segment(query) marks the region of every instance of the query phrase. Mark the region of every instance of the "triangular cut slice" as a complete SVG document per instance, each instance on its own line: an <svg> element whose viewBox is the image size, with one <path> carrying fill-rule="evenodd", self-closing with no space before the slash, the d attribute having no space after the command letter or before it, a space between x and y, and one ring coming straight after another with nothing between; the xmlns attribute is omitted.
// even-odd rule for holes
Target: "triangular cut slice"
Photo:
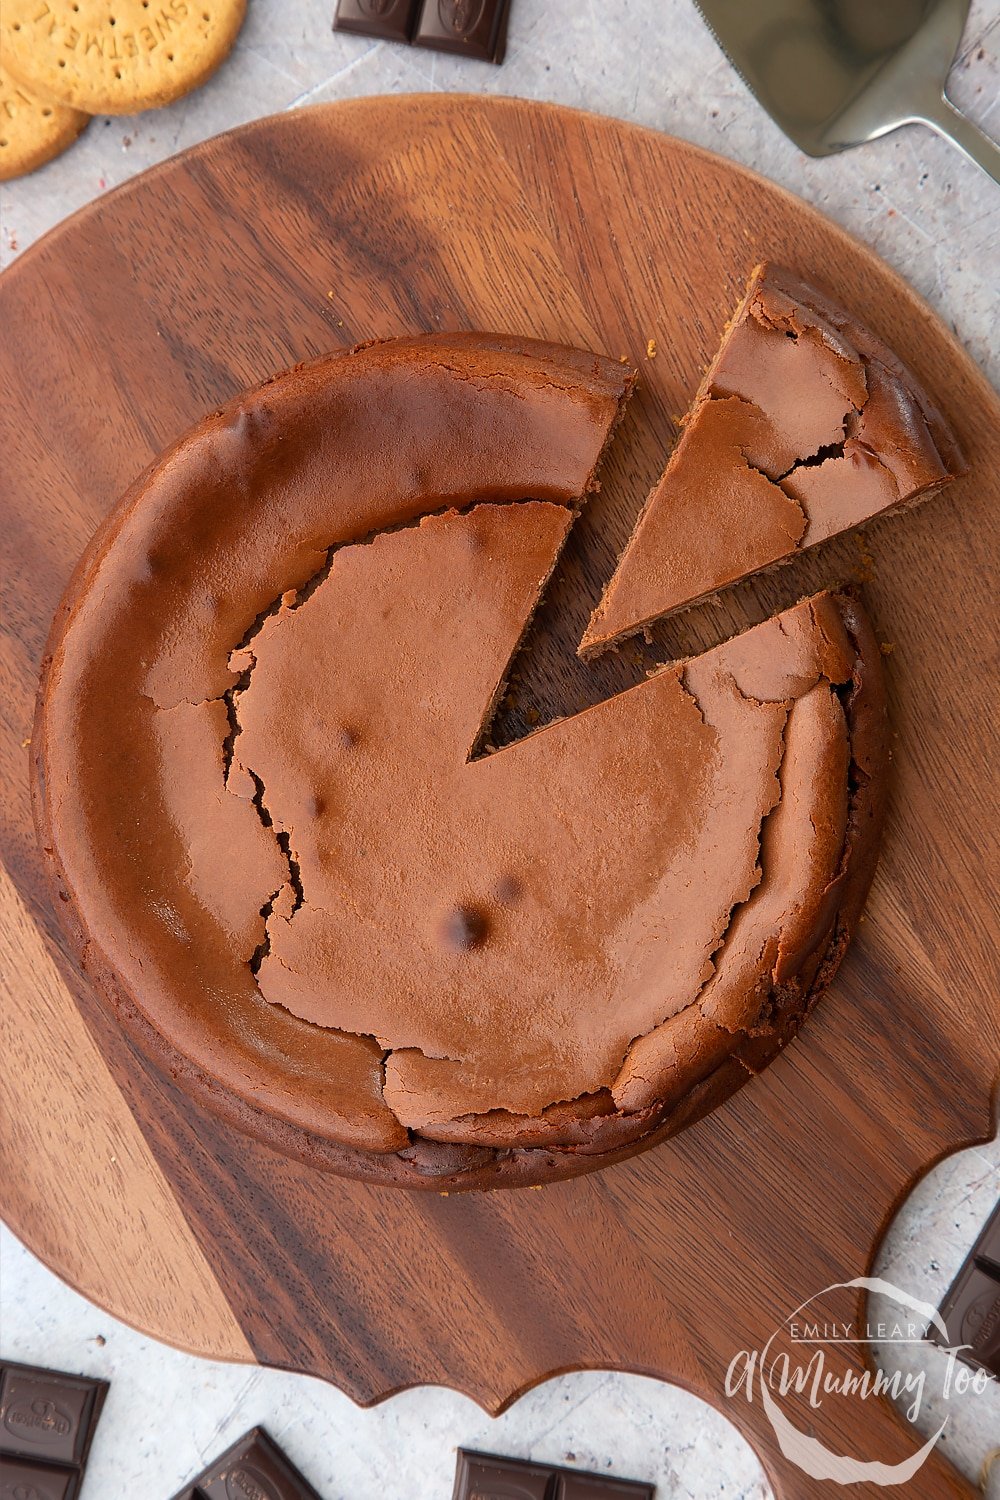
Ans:
<svg viewBox="0 0 1000 1500"><path fill-rule="evenodd" d="M581 655L594 654L677 609L691 605L751 573L786 560L803 549L930 492L962 470L962 459L953 433L912 374L875 335L819 291L779 266L758 265L683 425L682 436L646 507L581 642Z"/></svg>

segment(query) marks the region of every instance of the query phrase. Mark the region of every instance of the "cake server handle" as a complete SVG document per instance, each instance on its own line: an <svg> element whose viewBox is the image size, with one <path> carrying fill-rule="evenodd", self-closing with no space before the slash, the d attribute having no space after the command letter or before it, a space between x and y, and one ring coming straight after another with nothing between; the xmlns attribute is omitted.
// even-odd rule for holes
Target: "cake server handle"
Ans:
<svg viewBox="0 0 1000 1500"><path fill-rule="evenodd" d="M1000 147L994 142L953 105L944 93L931 87L909 117L914 121L926 124L948 140L1000 185Z"/></svg>

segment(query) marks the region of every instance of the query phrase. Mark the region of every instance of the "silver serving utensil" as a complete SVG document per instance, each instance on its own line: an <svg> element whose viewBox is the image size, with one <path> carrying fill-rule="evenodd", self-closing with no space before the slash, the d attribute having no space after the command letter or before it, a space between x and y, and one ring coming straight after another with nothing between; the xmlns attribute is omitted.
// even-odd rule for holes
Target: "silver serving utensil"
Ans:
<svg viewBox="0 0 1000 1500"><path fill-rule="evenodd" d="M909 123L924 123L936 130L1000 183L1000 148L953 106L944 91L967 16L970 0L694 0L717 40L754 95L786 134L808 155L823 156L867 142Z"/></svg>

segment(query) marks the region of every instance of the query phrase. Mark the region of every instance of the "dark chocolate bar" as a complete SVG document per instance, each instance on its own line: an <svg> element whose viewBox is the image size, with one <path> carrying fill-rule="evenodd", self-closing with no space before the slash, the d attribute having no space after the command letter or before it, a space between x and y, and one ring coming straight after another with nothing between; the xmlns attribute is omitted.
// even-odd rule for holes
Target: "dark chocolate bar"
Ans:
<svg viewBox="0 0 1000 1500"><path fill-rule="evenodd" d="M935 1342L950 1348L962 1348L959 1356L965 1363L984 1370L1000 1380L1000 1203L998 1203L951 1286L940 1308L947 1330L947 1337L932 1325L927 1336Z"/></svg>
<svg viewBox="0 0 1000 1500"><path fill-rule="evenodd" d="M33 1462L0 1453L0 1500L75 1500L79 1492L80 1471L74 1468Z"/></svg>
<svg viewBox="0 0 1000 1500"><path fill-rule="evenodd" d="M550 1500L550 1490L553 1472L551 1467L459 1449L453 1500Z"/></svg>
<svg viewBox="0 0 1000 1500"><path fill-rule="evenodd" d="M653 1500L654 1486L650 1484L472 1451L459 1449L453 1500Z"/></svg>
<svg viewBox="0 0 1000 1500"><path fill-rule="evenodd" d="M510 0L423 0L413 38L414 45L452 53L499 64L504 58Z"/></svg>
<svg viewBox="0 0 1000 1500"><path fill-rule="evenodd" d="M1000 1200L996 1206L974 1245L972 1253L977 1262L984 1263L988 1268L992 1267L1000 1274Z"/></svg>
<svg viewBox="0 0 1000 1500"><path fill-rule="evenodd" d="M652 1500L655 1488L651 1484L619 1479L610 1476L566 1471L561 1474L557 1473L557 1485L553 1492L553 1500Z"/></svg>
<svg viewBox="0 0 1000 1500"><path fill-rule="evenodd" d="M173 1500L320 1500L318 1493L262 1428L254 1428L248 1432L175 1496Z"/></svg>
<svg viewBox="0 0 1000 1500"><path fill-rule="evenodd" d="M409 42L411 38L419 0L339 0L334 22L334 29L390 41Z"/></svg>
<svg viewBox="0 0 1000 1500"><path fill-rule="evenodd" d="M75 1500L109 1384L103 1380L3 1361L0 1365L0 1500L24 1496L34 1500Z"/></svg>

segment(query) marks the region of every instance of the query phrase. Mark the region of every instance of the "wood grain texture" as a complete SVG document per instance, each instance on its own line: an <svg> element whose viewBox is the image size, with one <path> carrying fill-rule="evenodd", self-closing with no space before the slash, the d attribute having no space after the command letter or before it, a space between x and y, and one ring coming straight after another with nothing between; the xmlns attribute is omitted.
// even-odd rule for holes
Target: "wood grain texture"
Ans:
<svg viewBox="0 0 1000 1500"><path fill-rule="evenodd" d="M130 1288L129 1305L119 1311L135 1326L195 1353L249 1362L255 1357L140 1129L67 992L53 958L5 870L0 866L0 1039L6 1079L0 1099L0 1175L4 1183L4 1214L14 1226L29 1227L31 1250L85 1295L102 1306L119 1308L123 1283Z"/></svg>
<svg viewBox="0 0 1000 1500"><path fill-rule="evenodd" d="M989 979L998 933L985 874L996 851L994 636L989 627L1000 497L1000 424L995 396L934 316L869 252L779 189L695 148L610 121L515 101L438 97L350 102L266 121L201 146L108 196L27 253L0 281L4 549L9 599L1 642L3 856L32 920L61 959L67 985L49 996L83 1072L104 1099L122 1093L208 1267L256 1359L329 1377L362 1403L420 1381L455 1385L494 1411L547 1374L573 1367L629 1368L680 1382L724 1407L759 1451L781 1496L801 1500L830 1493L784 1460L758 1405L723 1399L724 1370L738 1349L759 1347L801 1300L866 1270L885 1224L918 1175L946 1151L987 1136L1000 1042L1000 1009ZM884 856L860 939L797 1043L730 1102L672 1143L591 1177L534 1191L446 1198L395 1194L323 1177L244 1138L195 1108L143 1062L69 963L47 902L30 824L24 741L48 621L87 536L145 462L206 410L279 367L358 340L421 329L494 327L631 355L643 368L642 386L519 665L518 711L568 712L637 678L652 659L699 650L812 590L857 572L888 656L896 767ZM824 284L910 361L957 427L972 469L942 497L807 555L657 629L653 644L583 668L571 654L752 264L771 256ZM76 1173L75 1152L19 1153L5 1188L5 1217L60 1270L128 1320L143 1322L163 1288L141 1262L148 1231L133 1213L99 1285L85 1266L108 1246L51 1233L37 1207L57 1179L73 1202L107 1188ZM830 1446L894 1462L918 1445L885 1402L854 1402L848 1435L830 1405L791 1414ZM935 1453L908 1492L929 1499L972 1492ZM26 1026L36 1026L39 962L24 945L14 968ZM13 1100L25 1117L44 1111L52 1079L41 1072ZM176 1326L164 1307L153 1331L185 1343L179 1291ZM74 1038L74 1000L105 1067Z"/></svg>

